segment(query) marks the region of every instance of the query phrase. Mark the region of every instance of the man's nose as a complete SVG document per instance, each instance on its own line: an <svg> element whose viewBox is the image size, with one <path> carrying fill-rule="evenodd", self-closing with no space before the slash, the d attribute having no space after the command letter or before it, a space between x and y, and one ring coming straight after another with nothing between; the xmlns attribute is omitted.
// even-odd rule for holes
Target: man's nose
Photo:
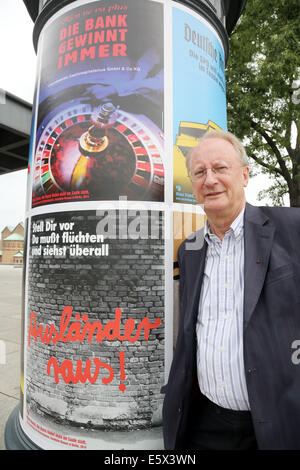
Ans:
<svg viewBox="0 0 300 470"><path fill-rule="evenodd" d="M213 184L214 184L219 181L218 180L216 174L211 168L207 168L205 177L204 184L208 185Z"/></svg>

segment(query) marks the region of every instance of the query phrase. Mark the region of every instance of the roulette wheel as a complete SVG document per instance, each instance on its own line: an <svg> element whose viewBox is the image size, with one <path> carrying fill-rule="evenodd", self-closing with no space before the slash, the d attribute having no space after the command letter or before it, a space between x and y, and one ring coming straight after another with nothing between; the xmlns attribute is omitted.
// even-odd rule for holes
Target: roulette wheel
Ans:
<svg viewBox="0 0 300 470"><path fill-rule="evenodd" d="M63 195L67 192L76 193L87 193L90 200L116 200L120 195L125 196L130 200L141 200L162 201L164 197L164 167L162 158L163 150L163 140L161 130L149 119L143 115L135 115L118 108L111 103L103 103L94 109L91 104L79 102L71 102L56 113L52 113L50 121L46 124L41 125L40 134L36 150L35 160L33 190L33 206L36 198L47 197L47 201L51 202L51 196Z"/></svg>

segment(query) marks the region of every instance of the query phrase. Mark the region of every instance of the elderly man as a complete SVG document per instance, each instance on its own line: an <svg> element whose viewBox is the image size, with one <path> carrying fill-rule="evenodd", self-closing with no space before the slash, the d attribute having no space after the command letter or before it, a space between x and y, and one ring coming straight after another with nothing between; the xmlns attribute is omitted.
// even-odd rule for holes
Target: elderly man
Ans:
<svg viewBox="0 0 300 470"><path fill-rule="evenodd" d="M186 239L179 248L178 257L180 272L180 323L176 347L167 385L163 411L165 449L210 450L300 449L300 366L292 362L293 344L300 336L300 210L296 208L255 207L246 203L244 189L248 183L249 169L244 148L233 134L222 131L211 131L204 135L187 159L187 166L196 199L204 208L207 218L204 230L194 233L194 239Z"/></svg>

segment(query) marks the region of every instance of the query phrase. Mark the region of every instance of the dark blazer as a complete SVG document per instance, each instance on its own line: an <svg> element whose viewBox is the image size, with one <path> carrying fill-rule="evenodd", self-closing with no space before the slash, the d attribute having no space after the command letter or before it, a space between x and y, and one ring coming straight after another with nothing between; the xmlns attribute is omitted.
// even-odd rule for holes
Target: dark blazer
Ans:
<svg viewBox="0 0 300 470"><path fill-rule="evenodd" d="M300 449L300 366L292 360L293 349L292 345L295 340L300 340L300 208L256 207L246 204L244 217L245 259L243 330L245 375L255 433L259 449ZM207 247L206 243L203 239L203 231L196 233L195 243L188 239L183 242L178 251L178 258L180 269L180 315L179 332L168 381L165 387L165 398L163 408L163 424L165 448L169 450L185 448L188 425L188 414L193 412L195 400L199 403L200 392L197 381L196 368L196 322Z"/></svg>

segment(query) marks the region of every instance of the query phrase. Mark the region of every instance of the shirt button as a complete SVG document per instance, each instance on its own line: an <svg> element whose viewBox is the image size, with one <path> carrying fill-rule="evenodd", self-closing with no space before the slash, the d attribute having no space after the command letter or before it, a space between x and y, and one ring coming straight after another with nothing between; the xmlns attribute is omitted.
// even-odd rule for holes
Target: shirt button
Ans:
<svg viewBox="0 0 300 470"><path fill-rule="evenodd" d="M228 317L228 315L226 313L224 316L224 319L227 319Z"/></svg>
<svg viewBox="0 0 300 470"><path fill-rule="evenodd" d="M226 282L224 285L224 288L227 288L228 286L228 284Z"/></svg>
<svg viewBox="0 0 300 470"><path fill-rule="evenodd" d="M219 351L222 352L223 352L224 348L223 350L223 347L219 347Z"/></svg>
<svg viewBox="0 0 300 470"><path fill-rule="evenodd" d="M226 386L226 384L223 380L222 384L221 384L224 389Z"/></svg>

